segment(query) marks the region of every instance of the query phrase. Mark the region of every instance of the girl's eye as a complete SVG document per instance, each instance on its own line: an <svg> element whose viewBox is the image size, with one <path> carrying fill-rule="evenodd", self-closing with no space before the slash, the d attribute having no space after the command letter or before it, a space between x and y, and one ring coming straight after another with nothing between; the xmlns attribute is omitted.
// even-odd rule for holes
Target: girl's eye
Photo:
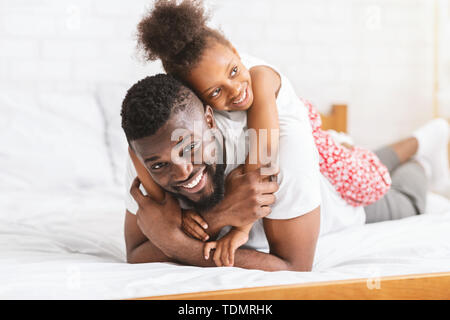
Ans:
<svg viewBox="0 0 450 320"><path fill-rule="evenodd" d="M221 90L222 89L218 88L216 89L212 92L211 97L214 98L216 97L220 94Z"/></svg>
<svg viewBox="0 0 450 320"><path fill-rule="evenodd" d="M232 70L231 75L232 77L236 75L238 72L238 68L236 65Z"/></svg>
<svg viewBox="0 0 450 320"><path fill-rule="evenodd" d="M158 170L168 165L166 164L168 163L158 163L154 165L150 168L153 170Z"/></svg>

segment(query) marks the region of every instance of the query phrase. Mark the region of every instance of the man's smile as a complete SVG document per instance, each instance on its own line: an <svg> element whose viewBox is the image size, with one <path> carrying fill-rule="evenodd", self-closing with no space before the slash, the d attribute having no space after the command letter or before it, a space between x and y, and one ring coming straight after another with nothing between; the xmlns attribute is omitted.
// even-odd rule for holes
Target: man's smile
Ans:
<svg viewBox="0 0 450 320"><path fill-rule="evenodd" d="M183 191L189 193L196 193L202 190L206 184L207 179L206 168L205 166L204 168L198 171L193 177L186 181L181 184L180 184L175 187L181 191Z"/></svg>

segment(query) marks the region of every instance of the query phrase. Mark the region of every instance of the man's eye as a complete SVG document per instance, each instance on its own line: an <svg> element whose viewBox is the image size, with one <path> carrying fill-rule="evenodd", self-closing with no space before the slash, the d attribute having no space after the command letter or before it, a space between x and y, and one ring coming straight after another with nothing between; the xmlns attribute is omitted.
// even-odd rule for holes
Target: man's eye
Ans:
<svg viewBox="0 0 450 320"><path fill-rule="evenodd" d="M184 148L183 150L183 154L189 154L192 150L196 149L196 147L200 144L196 142L194 142Z"/></svg>
<svg viewBox="0 0 450 320"><path fill-rule="evenodd" d="M214 98L216 97L220 94L221 90L222 89L218 88L216 89L212 92L211 97Z"/></svg>
<svg viewBox="0 0 450 320"><path fill-rule="evenodd" d="M166 163L158 163L156 164L151 167L153 171L154 170L158 170L166 166L168 164Z"/></svg>
<svg viewBox="0 0 450 320"><path fill-rule="evenodd" d="M238 68L236 65L232 70L231 75L232 77L236 75L237 74L239 69Z"/></svg>

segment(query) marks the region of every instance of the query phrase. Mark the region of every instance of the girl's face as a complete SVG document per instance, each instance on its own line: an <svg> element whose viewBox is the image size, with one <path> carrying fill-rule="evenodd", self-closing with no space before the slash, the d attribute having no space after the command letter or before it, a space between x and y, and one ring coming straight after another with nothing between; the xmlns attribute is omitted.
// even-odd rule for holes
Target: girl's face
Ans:
<svg viewBox="0 0 450 320"><path fill-rule="evenodd" d="M217 110L233 111L242 110L246 110L251 107L253 100L253 96L250 73L242 63L240 58L236 50L220 43L217 43L206 50L200 61L191 71L187 79L188 82L202 100L206 104Z"/></svg>

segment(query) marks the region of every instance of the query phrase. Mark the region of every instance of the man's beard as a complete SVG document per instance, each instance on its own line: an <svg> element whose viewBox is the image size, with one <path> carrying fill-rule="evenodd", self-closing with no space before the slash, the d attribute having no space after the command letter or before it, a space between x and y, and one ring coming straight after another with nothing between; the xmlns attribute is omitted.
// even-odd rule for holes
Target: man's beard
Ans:
<svg viewBox="0 0 450 320"><path fill-rule="evenodd" d="M215 171L212 165L207 165L206 170L207 174L212 178L213 193L210 195L202 197L200 200L195 202L183 195L176 193L169 192L175 197L181 200L194 210L199 213L207 211L217 205L221 201L223 200L225 192L225 172L226 164L216 164Z"/></svg>

